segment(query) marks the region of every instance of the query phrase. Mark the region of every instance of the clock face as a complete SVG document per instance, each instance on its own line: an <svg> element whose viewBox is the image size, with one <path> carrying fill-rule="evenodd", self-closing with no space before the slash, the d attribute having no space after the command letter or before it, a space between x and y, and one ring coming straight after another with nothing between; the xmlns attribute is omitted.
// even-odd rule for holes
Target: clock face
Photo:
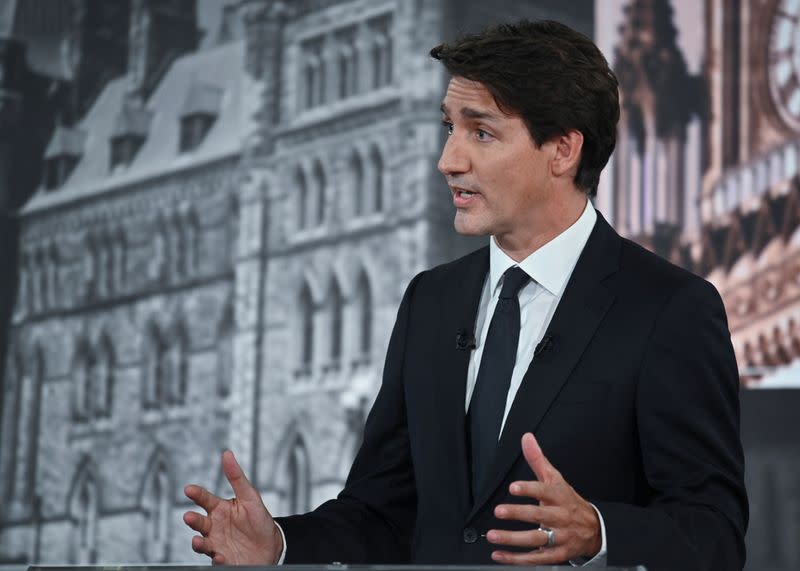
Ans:
<svg viewBox="0 0 800 571"><path fill-rule="evenodd" d="M780 0L772 17L769 41L768 66L768 80L771 96L783 120L793 129L800 130L800 0Z"/></svg>

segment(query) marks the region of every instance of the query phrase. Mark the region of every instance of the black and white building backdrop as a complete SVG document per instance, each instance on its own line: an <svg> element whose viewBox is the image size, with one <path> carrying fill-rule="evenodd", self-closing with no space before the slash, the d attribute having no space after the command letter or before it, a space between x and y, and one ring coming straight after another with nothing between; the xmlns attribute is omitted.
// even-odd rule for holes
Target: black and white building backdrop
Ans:
<svg viewBox="0 0 800 571"><path fill-rule="evenodd" d="M448 78L427 51L439 42L494 22L522 17L559 19L594 38L619 75L623 100L617 150L606 170L595 204L621 233L714 282L725 300L742 380L743 433L752 516L748 542L750 569L788 569L800 566L800 421L800 141L800 3L787 0L493 0L0 0L0 564L199 562L180 516L189 507L181 489L191 481L228 494L218 463L221 450L232 448L275 515L304 511L335 495L344 482L380 379L388 337L405 285L418 272L484 244L454 233L449 192L435 166L444 139L438 109Z"/></svg>

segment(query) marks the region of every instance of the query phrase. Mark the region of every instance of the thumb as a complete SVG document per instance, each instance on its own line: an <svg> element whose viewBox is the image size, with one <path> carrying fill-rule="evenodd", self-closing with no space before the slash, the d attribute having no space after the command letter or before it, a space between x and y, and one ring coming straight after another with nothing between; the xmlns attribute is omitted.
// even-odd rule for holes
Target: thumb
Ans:
<svg viewBox="0 0 800 571"><path fill-rule="evenodd" d="M524 457L540 482L550 482L559 476L559 472L555 469L543 453L534 435L530 432L524 434L522 438L522 449Z"/></svg>
<svg viewBox="0 0 800 571"><path fill-rule="evenodd" d="M223 471L232 488L235 495L239 500L246 501L261 501L260 495L252 484L250 483L236 459L232 451L227 450L223 453L222 460Z"/></svg>

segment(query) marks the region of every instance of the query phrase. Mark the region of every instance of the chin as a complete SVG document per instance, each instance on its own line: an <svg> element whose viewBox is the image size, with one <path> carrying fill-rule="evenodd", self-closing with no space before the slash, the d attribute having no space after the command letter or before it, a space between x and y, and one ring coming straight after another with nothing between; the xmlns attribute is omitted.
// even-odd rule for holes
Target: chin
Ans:
<svg viewBox="0 0 800 571"><path fill-rule="evenodd" d="M467 236L483 236L488 235L491 233L485 225L475 220L469 220L467 216L456 213L454 221L454 227L457 233Z"/></svg>

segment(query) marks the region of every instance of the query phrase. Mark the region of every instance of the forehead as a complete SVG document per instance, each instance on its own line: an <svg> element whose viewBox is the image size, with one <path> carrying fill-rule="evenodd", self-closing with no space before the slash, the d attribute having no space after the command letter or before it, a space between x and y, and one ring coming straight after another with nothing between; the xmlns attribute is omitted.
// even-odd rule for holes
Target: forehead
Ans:
<svg viewBox="0 0 800 571"><path fill-rule="evenodd" d="M450 80L443 102L444 106L450 111L463 107L469 107L492 113L500 116L504 115L498 107L492 95L489 91L482 83L457 76Z"/></svg>

